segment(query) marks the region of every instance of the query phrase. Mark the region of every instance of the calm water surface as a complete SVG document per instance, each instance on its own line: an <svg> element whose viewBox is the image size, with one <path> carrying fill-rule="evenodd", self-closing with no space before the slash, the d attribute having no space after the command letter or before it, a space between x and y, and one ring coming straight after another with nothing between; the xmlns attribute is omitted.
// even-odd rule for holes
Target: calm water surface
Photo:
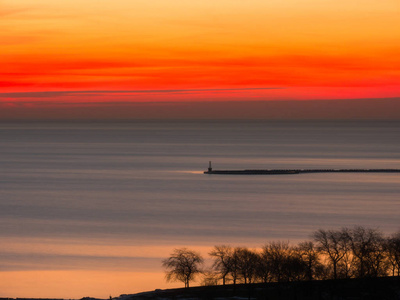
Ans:
<svg viewBox="0 0 400 300"><path fill-rule="evenodd" d="M289 240L294 243L307 239L318 228L339 228L343 226L363 225L378 228L388 235L400 229L400 174L313 174L264 176L217 176L202 174L211 159L215 169L284 168L400 168L400 122L390 121L317 122L209 121L137 121L133 122L29 123L0 123L0 233L2 241L0 248L0 297L51 297L80 298L84 296L106 297L152 289L179 286L165 283L160 261L176 247L185 246L195 248L205 254L215 244L225 244L258 247L271 240Z"/></svg>

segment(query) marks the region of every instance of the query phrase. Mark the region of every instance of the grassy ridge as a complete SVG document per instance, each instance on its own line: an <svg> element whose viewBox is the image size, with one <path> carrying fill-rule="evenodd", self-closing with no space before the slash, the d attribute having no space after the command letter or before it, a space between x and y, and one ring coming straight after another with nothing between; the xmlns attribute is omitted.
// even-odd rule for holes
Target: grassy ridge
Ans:
<svg viewBox="0 0 400 300"><path fill-rule="evenodd" d="M400 300L400 277L382 277L380 278L348 279L294 282L280 283L267 283L247 284L219 286L194 287L185 289L179 289L157 290L150 292L120 297L124 300L177 299L189 299L193 300L197 299L206 300L238 299L277 300Z"/></svg>

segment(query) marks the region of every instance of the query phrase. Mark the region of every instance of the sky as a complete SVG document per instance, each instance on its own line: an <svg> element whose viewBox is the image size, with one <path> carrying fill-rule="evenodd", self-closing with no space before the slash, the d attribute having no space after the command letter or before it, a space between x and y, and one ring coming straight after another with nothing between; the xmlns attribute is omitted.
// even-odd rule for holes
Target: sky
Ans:
<svg viewBox="0 0 400 300"><path fill-rule="evenodd" d="M400 118L400 41L400 2L396 0L251 0L247 1L237 0L112 0L0 0L0 119L59 118L159 118L231 118ZM334 106L333 111L346 111L346 116L327 113ZM308 107L307 114L297 112L300 100L301 111ZM271 109L260 110L260 101ZM199 114L198 105L204 109Z"/></svg>

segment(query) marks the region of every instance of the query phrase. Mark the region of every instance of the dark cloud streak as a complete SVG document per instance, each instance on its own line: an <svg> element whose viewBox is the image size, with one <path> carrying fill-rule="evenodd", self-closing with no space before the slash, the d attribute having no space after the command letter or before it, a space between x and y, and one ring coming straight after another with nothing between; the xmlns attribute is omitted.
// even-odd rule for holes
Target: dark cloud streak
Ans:
<svg viewBox="0 0 400 300"><path fill-rule="evenodd" d="M258 101L232 101L156 102L81 102L72 104L66 101L58 101L56 105L45 101L22 101L12 105L5 101L0 102L0 120L31 120L35 119L44 120L99 120L106 119L110 120L159 119L254 119L277 120L312 119L361 119L400 120L400 98L378 98L376 99L353 99L331 100L300 100Z"/></svg>
<svg viewBox="0 0 400 300"><path fill-rule="evenodd" d="M268 90L273 89L283 89L280 87L267 87L263 88L233 88L211 89L176 89L160 90L156 89L148 90L98 90L64 91L51 91L29 92L18 92L0 93L0 98L47 98L69 96L84 95L119 94L171 94L176 93L199 92L197 93L206 92L241 91Z"/></svg>

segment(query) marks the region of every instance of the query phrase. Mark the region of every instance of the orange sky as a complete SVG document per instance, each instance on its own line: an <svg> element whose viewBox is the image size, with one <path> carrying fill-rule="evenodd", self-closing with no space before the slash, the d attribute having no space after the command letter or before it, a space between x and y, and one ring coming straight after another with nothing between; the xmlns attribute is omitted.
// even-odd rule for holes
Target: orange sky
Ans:
<svg viewBox="0 0 400 300"><path fill-rule="evenodd" d="M2 118L29 116L18 112L15 108L39 110L54 118L61 116L57 105L72 106L88 102L96 110L101 102L154 103L163 102L277 101L308 100L395 98L400 96L400 2L396 0L364 0L356 1L334 0L272 1L206 0L156 0L152 1L124 0L67 0L1 0L0 6L0 105L3 111ZM107 117L118 117L119 112L115 111ZM360 110L364 105L359 101ZM30 117L40 116L32 113Z"/></svg>

